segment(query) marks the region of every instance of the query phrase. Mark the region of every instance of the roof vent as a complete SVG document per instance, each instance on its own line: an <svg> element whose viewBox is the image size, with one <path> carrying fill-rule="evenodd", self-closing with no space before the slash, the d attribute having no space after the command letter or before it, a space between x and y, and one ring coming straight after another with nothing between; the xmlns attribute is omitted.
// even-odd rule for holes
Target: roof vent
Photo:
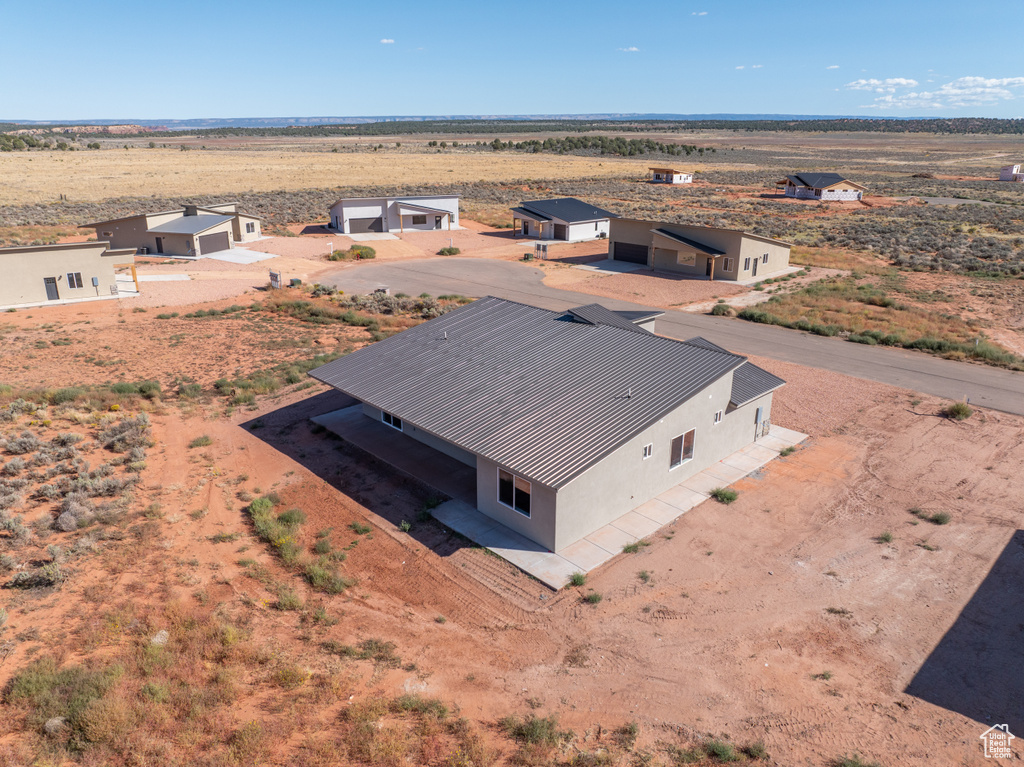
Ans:
<svg viewBox="0 0 1024 767"><path fill-rule="evenodd" d="M194 205L186 205L184 208L184 216L198 216L198 206Z"/></svg>

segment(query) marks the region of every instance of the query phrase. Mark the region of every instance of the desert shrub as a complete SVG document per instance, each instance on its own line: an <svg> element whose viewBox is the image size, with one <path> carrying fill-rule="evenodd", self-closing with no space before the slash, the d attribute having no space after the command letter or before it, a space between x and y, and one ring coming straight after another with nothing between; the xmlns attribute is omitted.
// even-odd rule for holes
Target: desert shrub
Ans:
<svg viewBox="0 0 1024 767"><path fill-rule="evenodd" d="M75 433L60 433L51 440L51 444L57 447L68 447L77 444L83 440L83 435Z"/></svg>
<svg viewBox="0 0 1024 767"><path fill-rule="evenodd" d="M13 588L27 589L53 586L63 582L66 576L58 564L49 563L37 569L17 573L8 585Z"/></svg>
<svg viewBox="0 0 1024 767"><path fill-rule="evenodd" d="M12 437L3 441L0 445L11 455L23 455L34 452L40 448L41 444L40 440L31 432L24 430L19 437Z"/></svg>
<svg viewBox="0 0 1024 767"><path fill-rule="evenodd" d="M973 410L966 402L960 401L951 404L943 409L942 413L948 418L960 421L968 419L973 413Z"/></svg>
<svg viewBox="0 0 1024 767"><path fill-rule="evenodd" d="M741 758L736 752L735 747L731 744L725 741L717 740L712 739L706 742L703 747L708 757L719 762L732 762L737 761Z"/></svg>
<svg viewBox="0 0 1024 767"><path fill-rule="evenodd" d="M639 728L636 722L632 721L615 730L614 735L616 741L620 747L630 751L634 747L636 739L639 733Z"/></svg>
<svg viewBox="0 0 1024 767"><path fill-rule="evenodd" d="M583 601L589 604L595 605L599 603L603 600L603 596L600 593L592 591L583 597Z"/></svg>
<svg viewBox="0 0 1024 767"><path fill-rule="evenodd" d="M332 261L348 260L374 259L377 253L373 248L368 246L355 244L345 251L334 251L325 258Z"/></svg>
<svg viewBox="0 0 1024 767"><path fill-rule="evenodd" d="M713 307L710 313L714 316L735 316L737 311L725 303L719 303Z"/></svg>
<svg viewBox="0 0 1024 767"><path fill-rule="evenodd" d="M437 254L443 256L448 256L459 255L461 252L460 248L456 247L445 247L440 249Z"/></svg>
<svg viewBox="0 0 1024 767"><path fill-rule="evenodd" d="M572 732L559 731L557 718L554 714L544 718L531 714L527 717L508 716L499 721L499 725L506 733L510 737L522 743L537 745L555 746L572 737Z"/></svg>
<svg viewBox="0 0 1024 767"><path fill-rule="evenodd" d="M297 508L292 508L278 515L278 522L287 527L294 528L306 522L306 516L303 511Z"/></svg>
<svg viewBox="0 0 1024 767"><path fill-rule="evenodd" d="M73 492L66 495L60 506L58 515L55 521L55 526L60 530L66 532L74 531L85 524L95 516L95 510L88 496L81 492Z"/></svg>
<svg viewBox="0 0 1024 767"><path fill-rule="evenodd" d="M719 487L712 490L709 496L721 503L727 505L735 501L738 497L738 493L737 491Z"/></svg>
<svg viewBox="0 0 1024 767"><path fill-rule="evenodd" d="M67 387L47 392L46 397L51 404L56 405L73 402L86 394L84 389L77 387Z"/></svg>
<svg viewBox="0 0 1024 767"><path fill-rule="evenodd" d="M418 694L406 694L391 701L389 708L394 713L410 713L433 718L439 720L445 720L449 714L449 709L442 701L432 698L426 698Z"/></svg>
<svg viewBox="0 0 1024 767"><path fill-rule="evenodd" d="M121 741L133 727L134 713L128 701L114 697L95 698L83 709L76 722L84 739L90 742L112 744Z"/></svg>
<svg viewBox="0 0 1024 767"><path fill-rule="evenodd" d="M207 435L203 435L195 438L188 443L188 448L191 449L208 446L212 444L212 439Z"/></svg>
<svg viewBox="0 0 1024 767"><path fill-rule="evenodd" d="M323 560L311 562L305 567L305 577L312 587L329 594L339 594L355 584L355 580L340 575L333 566Z"/></svg>
<svg viewBox="0 0 1024 767"><path fill-rule="evenodd" d="M0 474L7 476L17 476L26 466L26 461L20 457L16 457L1 467L0 470Z"/></svg>
<svg viewBox="0 0 1024 767"><path fill-rule="evenodd" d="M141 413L133 417L127 417L103 430L99 433L97 440L103 447L114 452L125 452L134 447L146 447L149 443L150 420L146 413Z"/></svg>
<svg viewBox="0 0 1024 767"><path fill-rule="evenodd" d="M578 571L571 574L567 582L571 585L578 587L582 586L586 583L587 577L585 573Z"/></svg>

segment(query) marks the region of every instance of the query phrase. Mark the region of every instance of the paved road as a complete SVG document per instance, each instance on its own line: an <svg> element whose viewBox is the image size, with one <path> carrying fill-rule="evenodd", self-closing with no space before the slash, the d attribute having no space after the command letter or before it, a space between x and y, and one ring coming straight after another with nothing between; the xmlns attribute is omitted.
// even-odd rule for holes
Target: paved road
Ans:
<svg viewBox="0 0 1024 767"><path fill-rule="evenodd" d="M952 399L969 398L972 403L1024 416L1024 374L986 366L945 360L923 353L885 347L872 347L768 325L755 324L728 318L671 311L657 321L657 333L681 339L700 335L737 353L757 355L824 369ZM365 293L385 284L394 292L440 295L453 293L476 297L491 295L556 310L597 301L612 309L649 308L629 302L558 289L543 285L543 271L514 262L465 258L443 258L391 263L362 264L321 277L321 282L334 285L348 292Z"/></svg>

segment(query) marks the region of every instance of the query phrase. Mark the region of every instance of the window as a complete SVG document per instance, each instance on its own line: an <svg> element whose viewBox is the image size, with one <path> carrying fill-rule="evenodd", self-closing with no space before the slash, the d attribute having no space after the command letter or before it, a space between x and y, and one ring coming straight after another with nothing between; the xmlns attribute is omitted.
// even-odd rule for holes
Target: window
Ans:
<svg viewBox="0 0 1024 767"><path fill-rule="evenodd" d="M102 236L106 237L110 237L113 236L113 232L109 231L104 231L103 233L102 231Z"/></svg>
<svg viewBox="0 0 1024 767"><path fill-rule="evenodd" d="M643 446L643 459L645 460L649 458L653 455L653 444L648 444Z"/></svg>
<svg viewBox="0 0 1024 767"><path fill-rule="evenodd" d="M693 455L695 430L691 430L673 439L671 444L670 463L670 469L677 467L683 463L692 459Z"/></svg>
<svg viewBox="0 0 1024 767"><path fill-rule="evenodd" d="M255 233L255 223L253 222L247 222L246 225L246 233Z"/></svg>
<svg viewBox="0 0 1024 767"><path fill-rule="evenodd" d="M744 261L744 271L749 271L750 269L751 263L751 259L750 257L746 257Z"/></svg>
<svg viewBox="0 0 1024 767"><path fill-rule="evenodd" d="M511 508L528 517L530 517L531 483L504 470L498 469L498 500L501 504Z"/></svg>
<svg viewBox="0 0 1024 767"><path fill-rule="evenodd" d="M769 256L769 255L770 254L766 253L762 255L762 263L767 264Z"/></svg>
<svg viewBox="0 0 1024 767"><path fill-rule="evenodd" d="M723 412L724 411L720 410L715 413L714 418L714 424L718 424L722 422L723 416Z"/></svg>
<svg viewBox="0 0 1024 767"><path fill-rule="evenodd" d="M723 269L725 272L729 272L733 271L735 263L735 259L731 257L725 257L723 265Z"/></svg>
<svg viewBox="0 0 1024 767"><path fill-rule="evenodd" d="M598 231L599 227L599 222L595 222L594 225L594 230L597 231Z"/></svg>
<svg viewBox="0 0 1024 767"><path fill-rule="evenodd" d="M381 418L384 423L400 431L403 431L403 424L401 419L391 414L381 410Z"/></svg>
<svg viewBox="0 0 1024 767"><path fill-rule="evenodd" d="M422 215L412 215L412 225L426 225L426 215L424 214Z"/></svg>
<svg viewBox="0 0 1024 767"><path fill-rule="evenodd" d="M82 274L77 272L75 273L67 273L68 287L71 288L83 288Z"/></svg>

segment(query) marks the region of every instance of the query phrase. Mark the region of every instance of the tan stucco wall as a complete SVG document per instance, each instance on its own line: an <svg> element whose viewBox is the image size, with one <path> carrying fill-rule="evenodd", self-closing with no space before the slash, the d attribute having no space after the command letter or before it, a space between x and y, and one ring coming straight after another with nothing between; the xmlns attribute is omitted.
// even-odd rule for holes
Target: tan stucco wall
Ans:
<svg viewBox="0 0 1024 767"><path fill-rule="evenodd" d="M0 249L0 263L3 267L4 279L0 280L0 306L48 301L43 278L51 277L55 278L60 301L89 297L108 296L116 292L115 265L124 261L123 257L106 257L102 255L107 249L107 242L77 243L72 247L59 246ZM83 288L69 288L67 276L68 272L81 273ZM92 285L92 277L98 278L98 287Z"/></svg>

